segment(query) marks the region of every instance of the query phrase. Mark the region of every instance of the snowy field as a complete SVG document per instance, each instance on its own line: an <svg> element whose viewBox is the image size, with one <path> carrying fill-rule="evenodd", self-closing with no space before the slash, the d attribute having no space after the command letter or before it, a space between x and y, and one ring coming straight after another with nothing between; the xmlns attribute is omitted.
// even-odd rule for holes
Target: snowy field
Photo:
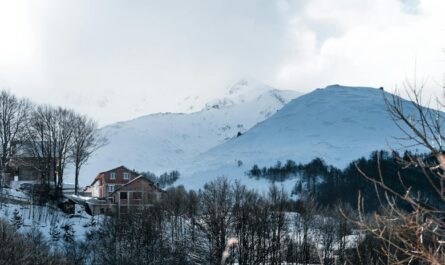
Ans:
<svg viewBox="0 0 445 265"><path fill-rule="evenodd" d="M238 132L244 133L253 126L273 115L287 103L302 94L294 91L279 90L256 81L243 79L228 88L225 95L218 99L208 102L204 108L200 110L193 108L195 111L191 113L160 113L143 116L132 120L111 124L101 129L101 133L108 137L109 143L95 153L81 171L80 181L81 185L89 185L98 173L122 165L138 171L149 171L158 174L177 169L182 173L182 168L193 160L200 154L237 136Z"/></svg>
<svg viewBox="0 0 445 265"><path fill-rule="evenodd" d="M256 82L243 80L231 87L225 97L208 103L203 110L190 113L169 113L148 115L133 120L112 124L101 129L102 133L108 137L110 143L99 150L82 170L80 180L82 185L88 185L98 173L122 165L140 171L150 171L158 174L172 170L179 170L181 177L178 183L189 189L199 190L203 184L220 176L239 181L251 188L261 191L268 191L269 181L249 179L245 173L255 164L261 167L275 165L279 160L283 163L290 159L298 163L306 163L317 157L323 158L327 164L342 168L346 167L351 161L370 154L374 150L391 150L404 151L395 137L401 137L401 131L394 123L387 111L383 96L392 96L378 88L333 85L302 95L278 90ZM402 101L408 113L413 111L413 107L406 101ZM282 183L286 190L291 190L295 183Z"/></svg>
<svg viewBox="0 0 445 265"><path fill-rule="evenodd" d="M7 194L10 199L13 197L16 202L0 203L0 219L4 219L15 226L19 232L26 232L36 228L40 230L46 238L55 241L66 236L72 237L76 241L85 239L85 233L95 226L102 217L98 216L93 217L87 214L82 206L76 205L75 214L72 215L66 214L58 208L50 205L42 206L32 204L27 194L16 190L8 189L3 189L2 195Z"/></svg>

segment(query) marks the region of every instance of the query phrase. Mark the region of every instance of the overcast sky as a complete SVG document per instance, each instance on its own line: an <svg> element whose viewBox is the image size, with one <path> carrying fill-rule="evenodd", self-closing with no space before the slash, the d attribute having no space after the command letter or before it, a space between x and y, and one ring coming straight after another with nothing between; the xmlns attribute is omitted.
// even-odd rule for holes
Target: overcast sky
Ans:
<svg viewBox="0 0 445 265"><path fill-rule="evenodd" d="M348 85L383 86L389 90L402 83L405 78L412 78L416 64L418 78L427 82L430 92L441 86L445 67L445 0L298 0L292 1L252 0L124 1L104 0L40 1L0 0L0 87L38 102L63 105L90 115L103 125L116 121L129 119L154 112L179 111L184 110L177 104L190 95L199 95L204 98L218 97L223 94L226 86L241 77L251 77L281 89L291 89L305 92L334 83Z"/></svg>

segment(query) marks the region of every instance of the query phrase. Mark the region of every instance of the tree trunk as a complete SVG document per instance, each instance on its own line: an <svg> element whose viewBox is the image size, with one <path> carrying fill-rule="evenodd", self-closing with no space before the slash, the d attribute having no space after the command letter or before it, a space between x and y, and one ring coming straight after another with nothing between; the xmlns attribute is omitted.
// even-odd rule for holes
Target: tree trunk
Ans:
<svg viewBox="0 0 445 265"><path fill-rule="evenodd" d="M75 169L75 195L78 195L78 183L79 173L80 169L79 171L79 167L76 162Z"/></svg>

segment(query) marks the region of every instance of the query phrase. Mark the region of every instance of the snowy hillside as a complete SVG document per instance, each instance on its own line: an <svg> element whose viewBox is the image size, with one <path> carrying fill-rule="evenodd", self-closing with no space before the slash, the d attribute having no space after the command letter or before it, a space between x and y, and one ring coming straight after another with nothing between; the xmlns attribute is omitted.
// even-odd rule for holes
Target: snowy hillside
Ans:
<svg viewBox="0 0 445 265"><path fill-rule="evenodd" d="M259 122L271 116L292 99L300 95L299 92L278 90L256 81L244 79L227 88L225 97L210 102L200 111L187 114L179 113L163 113L144 116L133 120L116 123L105 127L100 130L109 140L109 144L100 150L89 160L88 164L82 169L80 181L81 185L88 185L97 173L121 165L141 171L151 171L157 173L162 173L168 170L180 169L194 159L200 154L228 140L237 136L238 132L243 133Z"/></svg>
<svg viewBox="0 0 445 265"><path fill-rule="evenodd" d="M327 163L340 167L344 167L351 161L362 156L368 156L373 150L382 149L399 148L393 137L400 136L400 132L387 113L381 90L375 88L357 87L346 87L334 85L323 89L318 89L292 101L270 118L256 125L242 136L222 144L200 155L184 172L181 183L191 188L198 188L209 179L217 176L226 175L232 178L241 178L246 182L256 186L264 184L247 178L244 174L255 163L261 166L268 166L274 164L279 160L284 162L288 159L305 163L316 157L322 157Z"/></svg>
<svg viewBox="0 0 445 265"><path fill-rule="evenodd" d="M16 226L18 225L18 231L22 233L28 232L34 228L40 230L46 239L51 239L51 247L60 248L63 243L63 238L68 231L75 240L84 240L87 232L95 228L95 225L103 219L103 216L97 216L93 217L87 214L83 206L76 205L75 214L67 214L58 208L49 204L45 205L39 205L33 202L28 194L18 190L4 188L0 194L2 202L0 205L0 220L3 219Z"/></svg>

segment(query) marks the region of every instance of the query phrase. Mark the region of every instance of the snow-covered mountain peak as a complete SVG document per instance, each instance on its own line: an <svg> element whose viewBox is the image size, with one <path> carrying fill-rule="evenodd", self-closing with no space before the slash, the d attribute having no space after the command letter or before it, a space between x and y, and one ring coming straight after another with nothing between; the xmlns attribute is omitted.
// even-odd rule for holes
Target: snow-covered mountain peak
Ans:
<svg viewBox="0 0 445 265"><path fill-rule="evenodd" d="M127 121L116 123L105 127L100 130L109 139L109 144L99 150L81 172L81 183L85 185L99 172L124 164L129 167L142 171L148 170L157 173L162 173L168 170L180 169L194 159L200 154L246 131L258 123L266 119L274 114L291 100L301 94L295 91L277 90L261 83L249 80L242 80L231 86L223 97L208 104L203 110L186 113L165 113L151 114ZM202 99L196 96L192 96L183 100L188 103Z"/></svg>
<svg viewBox="0 0 445 265"><path fill-rule="evenodd" d="M272 91L280 91L275 88L253 79L243 78L228 86L225 93L221 98L211 101L206 104L204 109L219 109L248 102L253 101L260 99L263 95Z"/></svg>
<svg viewBox="0 0 445 265"><path fill-rule="evenodd" d="M186 97L182 99L183 100L177 103L178 111L181 112L188 113L197 111L202 108L207 100L199 96L190 96L190 95Z"/></svg>
<svg viewBox="0 0 445 265"><path fill-rule="evenodd" d="M378 92L378 90L383 90L383 87L378 88L362 86L346 86L337 84L333 84L325 87L324 89L330 91L335 91L345 93L351 92L364 93L369 93Z"/></svg>
<svg viewBox="0 0 445 265"><path fill-rule="evenodd" d="M243 78L232 84L227 87L227 95L230 96L240 96L248 94L255 94L257 95L265 92L274 88L267 85L257 80L249 78Z"/></svg>
<svg viewBox="0 0 445 265"><path fill-rule="evenodd" d="M209 95L189 95L183 98L177 105L179 112L190 113L202 110L208 110L214 108L218 109L226 106L230 106L246 102L256 98L265 93L271 90L275 90L276 89L263 83L262 82L252 78L247 78L245 77L231 83L224 88L216 98L212 97Z"/></svg>
<svg viewBox="0 0 445 265"><path fill-rule="evenodd" d="M352 160L369 155L373 150L394 148L403 153L403 148L395 138L399 138L402 134L399 127L395 125L386 108L384 96L393 96L379 88L363 87L351 87L335 85L324 88L320 88L294 99L278 111L262 122L258 123L239 137L233 138L201 154L184 170L182 184L188 187L198 188L204 183L213 177L224 175L233 179L237 179L256 187L260 183L245 176L245 172L255 164L262 166L270 166L279 161L285 161L291 159L297 162L306 163L316 157L320 157L328 163L338 167L346 167ZM412 112L412 106L407 101L403 101L404 107L407 113Z"/></svg>

